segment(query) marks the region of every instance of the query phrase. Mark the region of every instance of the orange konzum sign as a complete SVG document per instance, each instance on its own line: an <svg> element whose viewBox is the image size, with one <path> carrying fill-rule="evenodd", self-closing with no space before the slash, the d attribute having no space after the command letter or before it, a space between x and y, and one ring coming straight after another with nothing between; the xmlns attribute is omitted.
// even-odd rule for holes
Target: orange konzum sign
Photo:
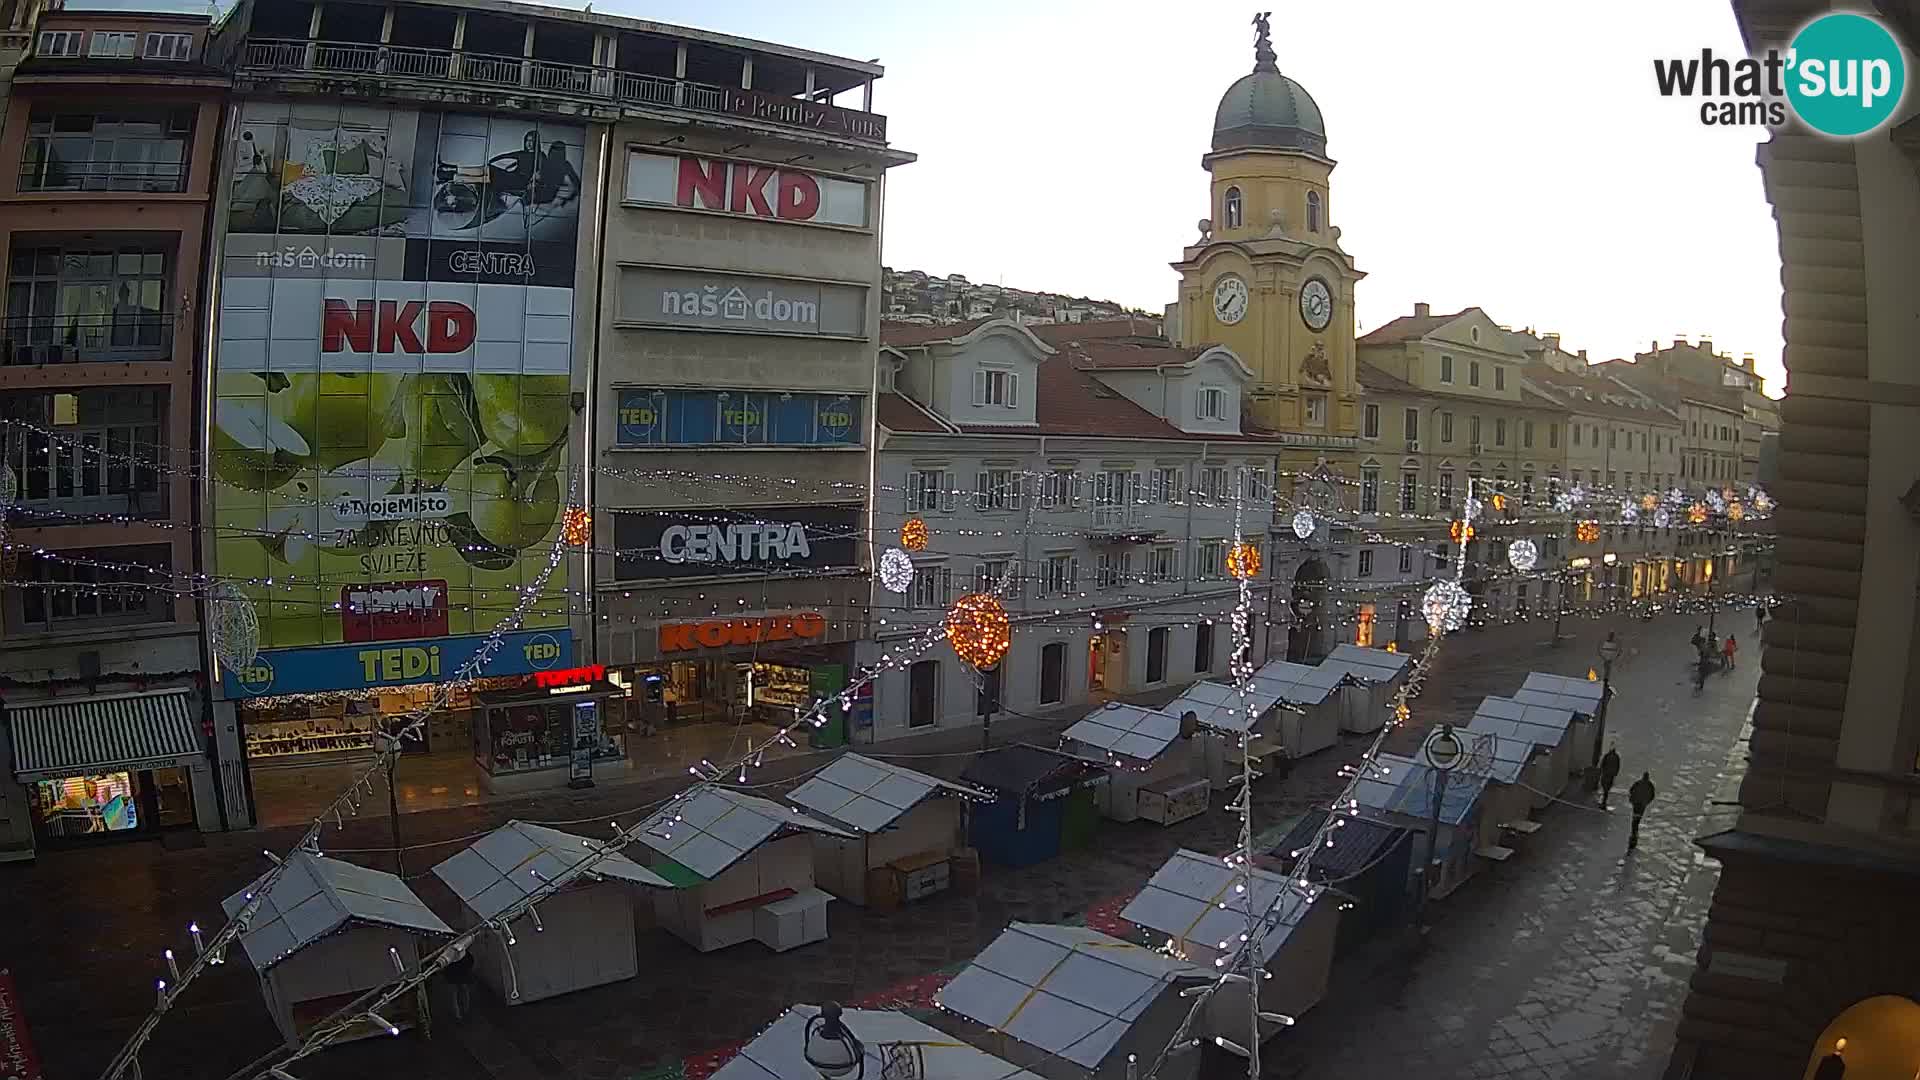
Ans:
<svg viewBox="0 0 1920 1080"><path fill-rule="evenodd" d="M659 631L659 649L663 653L818 638L825 633L825 618L815 611L782 616L754 617L686 623L661 624Z"/></svg>

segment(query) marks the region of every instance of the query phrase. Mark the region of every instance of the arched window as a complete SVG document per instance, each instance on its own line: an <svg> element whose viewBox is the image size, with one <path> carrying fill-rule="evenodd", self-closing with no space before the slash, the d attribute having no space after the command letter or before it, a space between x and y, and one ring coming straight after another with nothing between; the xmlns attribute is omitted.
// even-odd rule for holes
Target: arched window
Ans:
<svg viewBox="0 0 1920 1080"><path fill-rule="evenodd" d="M1307 195L1307 227L1310 232L1319 233L1322 229L1322 203L1319 193L1310 191Z"/></svg>
<svg viewBox="0 0 1920 1080"><path fill-rule="evenodd" d="M1240 189L1236 187L1229 187L1226 191L1224 196L1223 217L1226 228L1236 228L1241 227L1243 220L1243 203Z"/></svg>

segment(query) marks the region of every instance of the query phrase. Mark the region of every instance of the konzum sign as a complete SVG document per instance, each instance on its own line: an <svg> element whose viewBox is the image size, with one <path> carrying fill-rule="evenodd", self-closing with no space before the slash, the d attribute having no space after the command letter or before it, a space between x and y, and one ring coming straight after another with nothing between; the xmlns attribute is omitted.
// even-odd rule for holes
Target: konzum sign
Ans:
<svg viewBox="0 0 1920 1080"><path fill-rule="evenodd" d="M869 227L869 184L768 164L684 155L663 155L633 151L629 153L625 195L628 202L767 219L780 222L863 228Z"/></svg>
<svg viewBox="0 0 1920 1080"><path fill-rule="evenodd" d="M824 616L816 612L806 612L793 615L662 624L659 629L659 650L663 653L709 648L721 648L796 640L812 640L824 635L826 627Z"/></svg>

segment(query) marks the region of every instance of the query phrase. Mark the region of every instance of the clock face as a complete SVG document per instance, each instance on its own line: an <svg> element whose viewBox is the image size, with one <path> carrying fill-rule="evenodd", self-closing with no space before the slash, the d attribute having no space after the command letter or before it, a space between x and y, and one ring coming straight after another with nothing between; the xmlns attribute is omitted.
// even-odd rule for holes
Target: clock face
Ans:
<svg viewBox="0 0 1920 1080"><path fill-rule="evenodd" d="M1225 325L1237 325L1244 317L1248 309L1249 293L1246 283L1238 276L1228 275L1218 279L1213 291L1213 301L1216 318Z"/></svg>
<svg viewBox="0 0 1920 1080"><path fill-rule="evenodd" d="M1300 305L1302 317L1308 327L1317 332L1325 329L1330 322L1332 313L1332 300L1329 288L1320 278L1308 279L1300 291Z"/></svg>

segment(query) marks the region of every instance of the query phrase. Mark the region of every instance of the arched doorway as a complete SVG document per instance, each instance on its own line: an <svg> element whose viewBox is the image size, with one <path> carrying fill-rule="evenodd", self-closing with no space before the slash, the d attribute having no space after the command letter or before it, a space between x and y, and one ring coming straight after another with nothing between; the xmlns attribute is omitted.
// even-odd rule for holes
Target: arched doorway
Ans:
<svg viewBox="0 0 1920 1080"><path fill-rule="evenodd" d="M1911 1080L1920 1069L1920 1005L1903 996L1886 995L1868 998L1854 1004L1834 1019L1814 1044L1803 1076L1805 1080L1828 1080L1839 1076L1847 1080Z"/></svg>
<svg viewBox="0 0 1920 1080"><path fill-rule="evenodd" d="M1305 560L1295 573L1291 590L1290 606L1292 621L1287 644L1287 660L1303 664L1325 652L1321 645L1322 629L1327 590L1327 569L1318 558Z"/></svg>

